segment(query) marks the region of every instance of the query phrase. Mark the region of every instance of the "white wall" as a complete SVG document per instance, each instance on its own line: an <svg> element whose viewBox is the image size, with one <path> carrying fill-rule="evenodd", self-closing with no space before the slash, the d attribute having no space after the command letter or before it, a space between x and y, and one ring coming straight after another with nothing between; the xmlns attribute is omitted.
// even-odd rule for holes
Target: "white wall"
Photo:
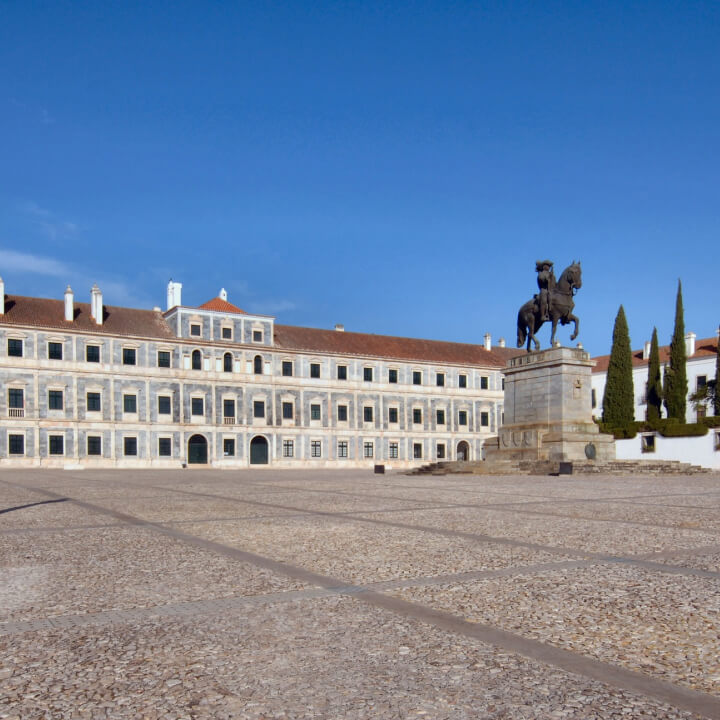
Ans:
<svg viewBox="0 0 720 720"><path fill-rule="evenodd" d="M655 434L655 452L642 452L642 435L648 433L639 433L635 438L623 440L616 440L616 457L620 460L632 459L643 460L675 460L720 470L720 450L715 449L720 441L720 428L711 428L706 436L694 437L677 437L670 438Z"/></svg>

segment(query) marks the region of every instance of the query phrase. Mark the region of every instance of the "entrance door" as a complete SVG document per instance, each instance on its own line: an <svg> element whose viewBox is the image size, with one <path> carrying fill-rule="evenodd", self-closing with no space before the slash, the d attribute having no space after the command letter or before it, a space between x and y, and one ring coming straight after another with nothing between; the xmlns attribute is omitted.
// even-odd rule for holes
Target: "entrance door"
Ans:
<svg viewBox="0 0 720 720"><path fill-rule="evenodd" d="M268 452L268 442L263 436L255 436L250 443L250 464L268 464L269 453Z"/></svg>
<svg viewBox="0 0 720 720"><path fill-rule="evenodd" d="M208 448L206 438L201 435L194 435L189 439L188 446L188 464L207 464L208 460Z"/></svg>
<svg viewBox="0 0 720 720"><path fill-rule="evenodd" d="M469 447L467 441L462 441L458 443L457 450L457 461L465 461L469 460Z"/></svg>

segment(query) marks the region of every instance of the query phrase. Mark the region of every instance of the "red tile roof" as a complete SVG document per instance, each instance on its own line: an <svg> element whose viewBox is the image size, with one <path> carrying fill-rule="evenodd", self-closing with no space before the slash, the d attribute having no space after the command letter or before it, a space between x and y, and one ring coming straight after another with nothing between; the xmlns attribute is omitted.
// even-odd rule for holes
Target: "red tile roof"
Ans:
<svg viewBox="0 0 720 720"><path fill-rule="evenodd" d="M239 314L247 314L245 311L223 299L219 297L215 297L199 306L199 309Z"/></svg>
<svg viewBox="0 0 720 720"><path fill-rule="evenodd" d="M280 325L275 325L275 346L282 349L320 353L333 353L407 360L504 368L508 357L525 351L497 347L490 351L479 345L358 333Z"/></svg>
<svg viewBox="0 0 720 720"><path fill-rule="evenodd" d="M695 352L690 358L698 358L706 356L715 356L717 349L717 336L715 337L695 340ZM596 363L592 373L607 372L610 355L604 355L593 358ZM634 367L637 367L649 364L649 359L643 359L643 350L632 351L632 363ZM669 345L659 347L660 362L663 363L667 362L669 358Z"/></svg>
<svg viewBox="0 0 720 720"><path fill-rule="evenodd" d="M70 322L64 320L64 300L5 295L5 313L0 316L0 325L16 325L63 330L72 330L113 335L164 338L176 338L160 312L104 305L103 325L98 325L91 316L89 303L74 303L74 320Z"/></svg>

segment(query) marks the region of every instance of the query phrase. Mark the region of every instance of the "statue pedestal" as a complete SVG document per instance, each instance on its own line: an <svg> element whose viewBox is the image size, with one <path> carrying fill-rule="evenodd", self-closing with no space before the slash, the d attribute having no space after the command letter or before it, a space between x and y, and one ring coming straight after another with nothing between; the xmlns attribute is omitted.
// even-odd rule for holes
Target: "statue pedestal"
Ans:
<svg viewBox="0 0 720 720"><path fill-rule="evenodd" d="M592 419L591 394L591 373L593 365L588 353L581 349L556 347L512 358L508 363L505 372L504 421L497 438L492 438L485 443L485 459L489 461L596 461L603 462L615 459L615 446L613 436L601 433Z"/></svg>

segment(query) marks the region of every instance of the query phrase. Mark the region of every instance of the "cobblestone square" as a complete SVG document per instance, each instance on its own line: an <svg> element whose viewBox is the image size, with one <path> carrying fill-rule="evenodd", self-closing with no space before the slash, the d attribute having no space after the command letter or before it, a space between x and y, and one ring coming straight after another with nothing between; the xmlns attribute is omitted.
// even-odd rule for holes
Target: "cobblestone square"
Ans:
<svg viewBox="0 0 720 720"><path fill-rule="evenodd" d="M374 475L366 470L169 471L165 470L0 470L0 718L22 719L369 718L506 718L720 718L720 475L711 474L682 477L522 477Z"/></svg>

